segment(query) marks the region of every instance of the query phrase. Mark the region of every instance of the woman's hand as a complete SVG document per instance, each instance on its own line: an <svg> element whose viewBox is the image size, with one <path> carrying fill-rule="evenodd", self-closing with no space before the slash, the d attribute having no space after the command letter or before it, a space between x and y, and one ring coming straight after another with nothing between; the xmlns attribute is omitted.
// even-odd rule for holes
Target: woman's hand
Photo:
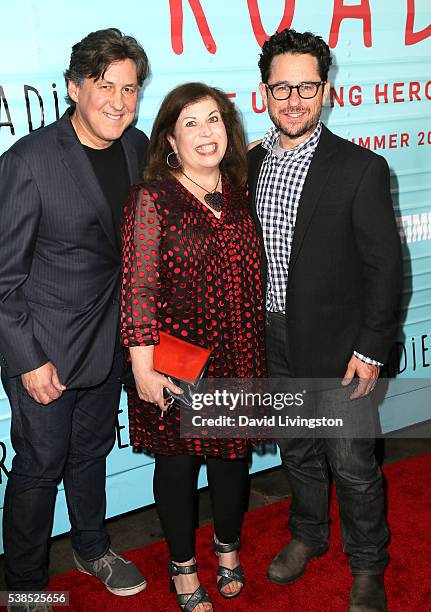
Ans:
<svg viewBox="0 0 431 612"><path fill-rule="evenodd" d="M166 388L170 391L176 394L180 394L184 392L169 380L166 376L154 370L153 365L153 358L154 346L140 346L138 347L129 347L131 357L133 374L135 379L138 396L143 400L158 405L162 412L167 410L171 404L170 399L163 396L163 389Z"/></svg>

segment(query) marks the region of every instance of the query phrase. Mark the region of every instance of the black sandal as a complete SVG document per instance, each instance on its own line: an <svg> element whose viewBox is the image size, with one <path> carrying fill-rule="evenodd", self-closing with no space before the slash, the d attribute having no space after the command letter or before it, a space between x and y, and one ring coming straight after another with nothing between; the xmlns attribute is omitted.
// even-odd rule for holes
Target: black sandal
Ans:
<svg viewBox="0 0 431 612"><path fill-rule="evenodd" d="M197 572L197 565L196 561L190 565L179 565L171 560L168 565L168 569L170 577L170 591L176 593L179 607L185 612L192 612L200 604L208 603L212 604L211 600L208 595L204 587L201 584L193 593L177 594L175 584L174 577L183 574L191 574Z"/></svg>
<svg viewBox="0 0 431 612"><path fill-rule="evenodd" d="M218 567L217 573L220 577L217 582L217 587L220 593L224 598L229 599L234 598L240 595L245 584L245 581L243 569L241 565L239 565L233 569L227 568L220 565ZM239 538L230 544L222 544L216 541L214 535L213 548L214 546L214 551L217 556L221 553L227 553L241 549L240 548L240 542ZM241 583L241 587L237 592L231 593L225 593L222 589L227 585L235 581Z"/></svg>

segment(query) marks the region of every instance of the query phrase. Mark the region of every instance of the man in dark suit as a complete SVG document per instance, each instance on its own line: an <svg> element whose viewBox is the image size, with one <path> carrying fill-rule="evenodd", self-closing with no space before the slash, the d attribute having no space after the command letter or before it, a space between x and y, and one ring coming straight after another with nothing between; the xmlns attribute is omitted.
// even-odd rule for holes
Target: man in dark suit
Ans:
<svg viewBox="0 0 431 612"><path fill-rule="evenodd" d="M266 255L263 265L266 282L267 342L270 377L283 379L297 377L316 380L338 379L338 387L330 396L346 414L356 416L358 424L370 415L370 397L388 353L397 324L396 312L400 287L400 248L390 193L388 165L383 158L334 135L320 121L321 111L329 92L328 73L331 61L329 48L321 38L312 34L285 30L274 35L263 46L259 62L262 80L260 90L273 124L261 142L249 151L250 192L255 218L261 231ZM292 538L271 563L268 574L271 581L286 585L302 575L309 560L327 552L329 533L328 500L329 483L327 462L331 468L336 484L340 510L344 549L349 557L353 580L349 609L353 612L386 609L383 574L388 558L386 548L388 534L380 469L374 458L374 438L353 436L341 438L296 438L278 441L292 492L289 523Z"/></svg>
<svg viewBox="0 0 431 612"><path fill-rule="evenodd" d="M69 69L65 71L70 108L58 121L19 140L0 159L0 355L3 383L10 401L12 415L11 438L15 453L4 500L4 538L6 582L10 590L43 590L48 583L48 547L58 483L63 477L71 527L73 552L77 568L101 579L112 593L130 596L146 587L145 579L135 565L112 552L104 523L106 457L114 443L114 429L121 389L122 356L118 332L121 260L120 228L123 205L130 185L139 178L145 161L148 138L131 124L135 116L139 90L148 73L148 60L139 42L115 29L94 31L73 47Z"/></svg>

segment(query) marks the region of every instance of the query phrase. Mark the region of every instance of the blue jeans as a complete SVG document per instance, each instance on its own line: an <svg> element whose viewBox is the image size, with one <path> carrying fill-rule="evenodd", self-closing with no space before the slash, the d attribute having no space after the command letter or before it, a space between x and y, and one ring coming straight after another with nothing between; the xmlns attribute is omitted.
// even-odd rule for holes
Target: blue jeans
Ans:
<svg viewBox="0 0 431 612"><path fill-rule="evenodd" d="M45 406L32 400L23 387L19 377L10 379L2 373L2 380L10 402L12 414L11 440L15 453L5 495L3 521L6 582L9 590L43 590L48 582L48 546L51 533L58 484L63 477L71 529L72 546L81 557L87 560L101 557L109 546L109 538L104 524L106 504L105 492L106 458L115 441L115 426L121 390L119 379L123 365L122 351L116 351L111 373L103 383L93 388L65 391L59 399Z"/></svg>
<svg viewBox="0 0 431 612"><path fill-rule="evenodd" d="M352 574L380 574L389 560L386 547L389 535L385 515L385 504L381 472L374 455L375 442L373 438L324 438L311 437L279 440L282 462L285 467L292 494L288 526L294 538L312 546L328 545L329 536L329 464L335 483L338 500L344 552L348 555ZM269 375L273 378L292 377L286 357L286 337L284 316L274 315L267 318L266 337Z"/></svg>

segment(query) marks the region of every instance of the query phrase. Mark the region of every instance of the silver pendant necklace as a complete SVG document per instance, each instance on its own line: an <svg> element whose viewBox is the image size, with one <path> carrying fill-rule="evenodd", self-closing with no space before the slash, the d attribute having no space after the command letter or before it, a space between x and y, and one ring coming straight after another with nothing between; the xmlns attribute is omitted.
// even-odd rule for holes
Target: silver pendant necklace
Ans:
<svg viewBox="0 0 431 612"><path fill-rule="evenodd" d="M213 190L211 192L188 176L185 172L181 170L181 173L190 181L201 189L206 192L204 199L207 205L213 209L214 211L219 212L222 210L224 202L223 194L219 191L217 191L221 176L220 170L217 182Z"/></svg>

